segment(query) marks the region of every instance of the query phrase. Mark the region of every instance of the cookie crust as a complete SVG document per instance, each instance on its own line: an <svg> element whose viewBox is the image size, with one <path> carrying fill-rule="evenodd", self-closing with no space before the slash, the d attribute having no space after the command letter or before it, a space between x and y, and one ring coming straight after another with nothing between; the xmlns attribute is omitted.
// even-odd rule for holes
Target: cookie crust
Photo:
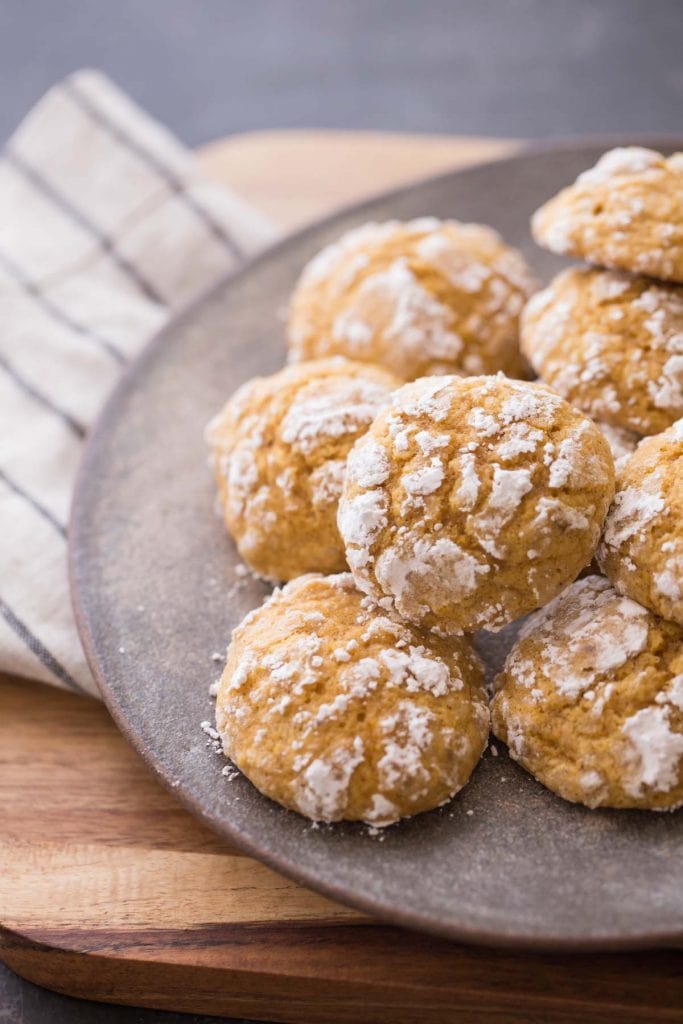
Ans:
<svg viewBox="0 0 683 1024"><path fill-rule="evenodd" d="M297 361L337 354L382 365L404 380L441 373L478 374L502 371L513 377L529 375L518 348L518 321L521 308L536 284L521 254L510 247L489 227L427 217L407 222L369 223L353 230L323 250L304 269L291 301L288 329L290 360Z"/></svg>
<svg viewBox="0 0 683 1024"><path fill-rule="evenodd" d="M356 589L351 574L301 577L275 593L234 631L217 697L216 723L226 753L263 794L315 821L361 820L380 827L443 804L466 784L488 741L489 716L481 666L468 640L445 641L410 626L382 610Z"/></svg>
<svg viewBox="0 0 683 1024"><path fill-rule="evenodd" d="M647 275L669 281L683 283L683 154L677 153L667 158L654 151L639 146L613 149L604 154L594 167L580 175L576 181L542 206L532 217L532 232L537 243L555 253L579 257L599 266Z"/></svg>
<svg viewBox="0 0 683 1024"><path fill-rule="evenodd" d="M596 547L614 487L613 461L607 442L593 422L543 386L498 377L425 377L399 389L349 456L338 521L349 565L359 587L387 607L393 607L406 619L446 633L470 632L480 628L497 629L551 599L589 563Z"/></svg>
<svg viewBox="0 0 683 1024"><path fill-rule="evenodd" d="M683 630L617 593L603 577L593 576L577 581L526 623L499 677L491 710L494 734L508 745L512 757L548 788L565 799L592 807L641 808L672 811L683 803Z"/></svg>

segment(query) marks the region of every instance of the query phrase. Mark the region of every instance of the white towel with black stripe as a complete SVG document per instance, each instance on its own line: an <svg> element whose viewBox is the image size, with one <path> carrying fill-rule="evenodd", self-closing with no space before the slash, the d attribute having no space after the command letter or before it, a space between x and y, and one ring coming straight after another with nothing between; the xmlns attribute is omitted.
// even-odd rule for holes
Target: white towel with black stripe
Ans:
<svg viewBox="0 0 683 1024"><path fill-rule="evenodd" d="M0 160L0 670L97 695L78 637L71 609L67 578L66 530L73 483L85 435L126 362L138 352L172 312L274 237L273 229L261 215L228 191L202 178L190 152L99 73L84 70L54 87L34 108L9 141Z"/></svg>

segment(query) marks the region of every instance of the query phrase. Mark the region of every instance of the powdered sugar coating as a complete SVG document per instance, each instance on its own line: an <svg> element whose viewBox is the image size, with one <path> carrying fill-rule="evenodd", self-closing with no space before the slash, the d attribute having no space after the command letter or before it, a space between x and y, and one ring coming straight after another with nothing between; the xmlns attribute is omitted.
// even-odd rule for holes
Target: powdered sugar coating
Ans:
<svg viewBox="0 0 683 1024"><path fill-rule="evenodd" d="M355 589L351 575L304 576L276 592L234 632L217 698L216 720L225 753L266 795L314 820L355 819L382 826L444 802L464 785L488 741L488 714L479 663L467 641L447 642L417 630L374 604Z"/></svg>
<svg viewBox="0 0 683 1024"><path fill-rule="evenodd" d="M622 667L644 650L648 636L648 612L635 602L622 597L615 598L607 581L597 577L588 577L564 591L544 608L530 616L520 632L520 638L543 637L543 654L551 682L562 695L574 700L594 685L594 676L612 672ZM507 669L513 674L519 666L518 654L512 652ZM521 685L533 685L533 679L520 673ZM596 629L596 617L603 628Z"/></svg>
<svg viewBox="0 0 683 1024"><path fill-rule="evenodd" d="M297 360L334 354L384 365L405 380L432 373L484 373L502 369L513 375L526 373L517 348L517 323L520 310L535 284L521 255L504 244L493 228L423 217L412 221L362 225L322 250L304 269L292 299L288 332L291 358Z"/></svg>
<svg viewBox="0 0 683 1024"><path fill-rule="evenodd" d="M683 756L683 732L672 729L672 710L669 705L641 708L627 719L622 726L622 732L629 739L631 748L626 755L631 762L625 787L628 793L636 799L641 798L649 788L666 793L671 791L678 783Z"/></svg>
<svg viewBox="0 0 683 1024"><path fill-rule="evenodd" d="M593 554L613 490L613 468L608 446L594 424L545 388L500 377L424 378L401 388L352 451L337 519L351 569L360 588L410 620L450 632L480 628L496 629L549 599L579 572ZM425 443L430 435L439 443Z"/></svg>
<svg viewBox="0 0 683 1024"><path fill-rule="evenodd" d="M640 807L671 810L683 803L683 630L617 593L603 577L593 576L577 581L526 623L500 674L492 707L494 732L509 745L511 755L559 796L591 806Z"/></svg>
<svg viewBox="0 0 683 1024"><path fill-rule="evenodd" d="M683 287L610 271L582 267L564 270L528 302L521 319L521 348L538 374L547 384L593 418L642 436L661 432L683 414Z"/></svg>
<svg viewBox="0 0 683 1024"><path fill-rule="evenodd" d="M683 624L683 430L680 422L659 435L643 440L629 460L620 468L614 502L608 516L598 555L600 566L619 591L635 599L663 617Z"/></svg>
<svg viewBox="0 0 683 1024"><path fill-rule="evenodd" d="M600 266L644 274L664 280L683 282L683 160L680 153L666 158L659 153L642 147L623 147L604 154L595 166L581 174L573 185L567 187L538 210L532 218L532 232L538 243L554 252L580 257Z"/></svg>
<svg viewBox="0 0 683 1024"><path fill-rule="evenodd" d="M336 527L336 512L349 451L356 438L363 434L398 382L383 370L341 359L329 359L286 369L271 377L252 380L239 389L207 429L226 524L246 562L261 575L274 580L287 579L310 570L333 571L345 568L343 546Z"/></svg>

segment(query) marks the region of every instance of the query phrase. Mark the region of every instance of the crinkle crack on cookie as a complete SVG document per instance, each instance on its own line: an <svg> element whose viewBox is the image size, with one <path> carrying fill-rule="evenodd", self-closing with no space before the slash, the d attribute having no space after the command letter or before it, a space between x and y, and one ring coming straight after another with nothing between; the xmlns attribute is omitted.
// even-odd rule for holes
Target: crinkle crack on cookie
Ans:
<svg viewBox="0 0 683 1024"><path fill-rule="evenodd" d="M533 296L523 311L521 326L521 345L526 356L543 381L591 417L642 436L662 432L683 414L683 288L621 273L587 268L571 268L559 274L547 288Z"/></svg>
<svg viewBox="0 0 683 1024"><path fill-rule="evenodd" d="M512 756L549 789L565 799L592 807L640 808L671 810L683 805L683 630L616 592L604 578L592 575L573 584L525 624L497 682L498 690L491 706L494 734L507 743Z"/></svg>
<svg viewBox="0 0 683 1024"><path fill-rule="evenodd" d="M335 354L383 365L405 380L439 373L479 374L503 371L512 376L529 376L518 349L518 320L521 308L536 284L521 254L504 244L499 235L489 227L427 217L407 222L369 223L353 230L320 252L304 269L291 301L288 332L291 360L302 360Z"/></svg>
<svg viewBox="0 0 683 1024"><path fill-rule="evenodd" d="M338 518L349 565L359 587L386 608L393 607L407 619L445 634L482 628L495 630L548 601L589 563L596 547L614 488L613 462L607 441L589 419L542 386L498 377L461 378L456 376L424 378L400 388L350 453Z"/></svg>
<svg viewBox="0 0 683 1024"><path fill-rule="evenodd" d="M659 615L683 625L683 419L659 435L643 440L636 451L619 472L614 502L608 515L598 557L600 566L617 590L644 605Z"/></svg>
<svg viewBox="0 0 683 1024"><path fill-rule="evenodd" d="M236 392L207 428L225 523L243 559L259 575L275 581L286 580L309 571L334 572L346 569L344 549L335 521L347 454L355 440L362 435L399 381L380 368L336 358L289 367L271 377L251 379Z"/></svg>
<svg viewBox="0 0 683 1024"><path fill-rule="evenodd" d="M556 253L580 257L599 266L652 276L663 280L683 283L683 153L677 153L667 158L652 150L639 147L617 148L604 154L594 167L580 175L575 183L550 200L535 213L532 220L532 233L538 244Z"/></svg>
<svg viewBox="0 0 683 1024"><path fill-rule="evenodd" d="M446 641L416 629L382 610L356 589L350 573L333 576L304 576L290 583L248 616L234 632L217 698L216 720L226 756L269 798L316 821L360 820L380 827L445 803L466 784L488 741L489 716L480 663L467 640Z"/></svg>

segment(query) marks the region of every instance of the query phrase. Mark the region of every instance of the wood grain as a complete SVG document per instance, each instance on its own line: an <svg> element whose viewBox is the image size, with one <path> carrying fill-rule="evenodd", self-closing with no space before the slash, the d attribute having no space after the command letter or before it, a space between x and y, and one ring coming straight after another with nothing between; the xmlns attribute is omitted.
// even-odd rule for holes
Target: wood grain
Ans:
<svg viewBox="0 0 683 1024"><path fill-rule="evenodd" d="M284 230L291 231L304 223L326 215L338 208L367 198L375 193L407 184L418 179L460 167L505 156L520 146L520 141L471 137L418 136L392 133L280 131L241 135L209 145L200 152L204 172L218 181L229 183L236 191L262 210Z"/></svg>
<svg viewBox="0 0 683 1024"><path fill-rule="evenodd" d="M606 956L533 956L464 947L378 925L282 878L219 840L162 790L119 735L101 704L40 685L0 676L0 954L9 966L32 981L72 995L143 1006L314 1024L417 1024L421 1022L591 1024L682 1021L683 975L676 951ZM208 147L202 158L208 171L266 209L282 226L291 227L369 193L466 162L504 153L510 142L345 134L270 133L236 138Z"/></svg>

